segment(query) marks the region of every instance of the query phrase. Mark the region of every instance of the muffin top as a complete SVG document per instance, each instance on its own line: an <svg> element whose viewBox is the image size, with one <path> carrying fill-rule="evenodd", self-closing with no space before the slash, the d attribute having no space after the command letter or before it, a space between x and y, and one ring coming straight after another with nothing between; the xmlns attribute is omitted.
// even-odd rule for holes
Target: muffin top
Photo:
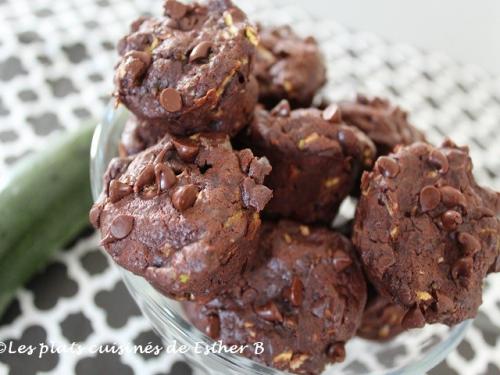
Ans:
<svg viewBox="0 0 500 375"><path fill-rule="evenodd" d="M186 304L187 315L195 326L215 339L232 344L250 344L249 349L244 354L253 359L282 370L305 374L320 374L327 363L340 362L345 358L344 343L354 335L360 323L366 300L366 286L363 274L353 255L351 242L345 237L325 228L311 227L287 221L267 223L263 226L257 260L229 290L206 304ZM262 342L265 349L263 353L255 353L253 343Z"/></svg>
<svg viewBox="0 0 500 375"><path fill-rule="evenodd" d="M343 120L349 125L357 127L366 134L376 144L378 156L386 155L391 152L398 145L409 145L416 142L425 141L425 136L408 121L408 113L399 107L392 104L386 99L375 97L371 99L362 95L358 95L355 101L346 101L339 104Z"/></svg>
<svg viewBox="0 0 500 375"><path fill-rule="evenodd" d="M209 134L180 139L168 135L158 144L138 154L132 158L116 159L111 163L105 178L105 190L91 212L91 221L101 232L104 246L117 263L135 273L143 276L164 293L175 298L198 299L213 295L225 286L226 282L240 273L241 269L252 255L257 230L260 225L259 213L271 197L272 192L261 183L271 168L267 160L255 158L250 150L233 151L226 135Z"/></svg>
<svg viewBox="0 0 500 375"><path fill-rule="evenodd" d="M139 118L153 123L165 125L171 133L186 135L210 130L210 123L220 119L221 114L217 112L223 101L227 98L226 89L233 93L243 91L237 85L244 87L249 82L257 40L256 31L248 21L245 14L228 0L207 0L202 3L183 4L174 0L165 1L163 17L141 17L131 25L131 33L120 40L118 50L121 57L116 69L115 77L116 89L115 96L122 102ZM252 100L256 101L257 92L253 92ZM224 115L231 117L232 112Z"/></svg>
<svg viewBox="0 0 500 375"><path fill-rule="evenodd" d="M269 27L259 26L259 42L256 53L255 75L259 83L260 95L260 100L267 108L271 108L283 99L287 99L293 107L306 107L310 106L316 93L326 83L326 68L323 56L316 41L313 37L302 38L293 31L290 26L279 26Z"/></svg>
<svg viewBox="0 0 500 375"><path fill-rule="evenodd" d="M378 159L372 172L364 174L362 180L362 195L358 204L353 232L353 241L361 255L367 274L379 292L405 308L408 312L402 323L407 327L422 326L425 322L434 323L439 322L452 325L475 316L482 299L482 289L483 281L489 271L493 270L500 251L500 222L496 215L499 207L499 194L477 184L472 173L472 163L466 147L459 147L447 140L441 147L436 148L424 143L398 148L395 153Z"/></svg>
<svg viewBox="0 0 500 375"><path fill-rule="evenodd" d="M275 193L272 200L266 208L266 213L277 218L288 218L306 223L313 223L317 222L328 223L333 220L342 201L354 188L361 175L362 170L371 166L375 156L375 147L368 137L356 128L345 125L342 121L339 111L334 111L331 107L324 111L313 108L291 110L287 101L283 101L270 112L259 106L255 112L254 120L243 135L240 143L252 149L256 155L267 157L273 166L273 171L266 179L266 183Z"/></svg>

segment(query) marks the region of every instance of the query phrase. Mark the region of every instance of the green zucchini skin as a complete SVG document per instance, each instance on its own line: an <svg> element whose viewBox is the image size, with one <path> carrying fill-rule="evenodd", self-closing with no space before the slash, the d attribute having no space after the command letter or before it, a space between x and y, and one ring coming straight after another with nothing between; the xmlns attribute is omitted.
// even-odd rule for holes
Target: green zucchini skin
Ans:
<svg viewBox="0 0 500 375"><path fill-rule="evenodd" d="M88 213L92 203L89 174L90 162L90 148L94 125L90 124L83 126L76 131L64 134L61 139L48 145L47 149L23 161L0 186L0 317L8 305L17 289L48 263L56 251L60 249L82 231L88 224Z"/></svg>

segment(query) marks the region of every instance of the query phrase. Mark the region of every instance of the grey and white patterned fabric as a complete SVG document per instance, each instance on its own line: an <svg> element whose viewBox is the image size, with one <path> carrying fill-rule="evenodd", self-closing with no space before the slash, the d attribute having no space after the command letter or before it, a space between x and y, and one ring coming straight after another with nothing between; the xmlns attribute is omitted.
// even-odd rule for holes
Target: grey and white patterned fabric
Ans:
<svg viewBox="0 0 500 375"><path fill-rule="evenodd" d="M129 22L140 14L160 12L161 0L0 0L0 179L4 179L10 168L29 153L48 146L58 133L78 127L83 121L102 117L112 87L112 71L116 58L113 44L126 32ZM347 98L359 91L387 96L411 111L413 123L428 133L430 141L438 142L446 136L452 137L458 144L470 144L478 180L500 190L500 79L476 67L463 66L440 54L423 52L407 45L389 43L371 34L349 30L329 20L313 19L301 8L301 1L253 0L240 2L256 19L265 23L290 23L301 32L314 34L321 42L329 64L329 83L323 94L330 99ZM158 339L129 296L116 270L98 248L97 236L89 230L55 257L51 265L21 290L0 323L0 341L26 344L43 342L67 345L73 342L95 345L108 343L135 344L160 343ZM169 374L186 375L194 371L176 355L105 354L89 356L70 353L56 353L39 359L34 356L0 354L0 374L71 373ZM500 276L491 276L488 281L481 312L461 345L446 360L430 373L437 375L470 374L500 375ZM268 11L274 5L280 6L280 12Z"/></svg>

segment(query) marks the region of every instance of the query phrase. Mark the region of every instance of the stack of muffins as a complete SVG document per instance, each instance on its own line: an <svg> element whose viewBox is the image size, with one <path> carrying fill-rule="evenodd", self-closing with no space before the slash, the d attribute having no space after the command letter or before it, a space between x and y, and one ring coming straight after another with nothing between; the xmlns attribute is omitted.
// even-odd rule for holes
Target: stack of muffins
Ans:
<svg viewBox="0 0 500 375"><path fill-rule="evenodd" d="M322 53L313 37L301 38L289 27L254 27L243 12L228 0L212 0L188 4L167 0L162 17L141 17L131 25L131 32L117 44L120 57L115 76L117 105L124 105L132 112L123 134L118 157L111 162L104 178L104 190L89 214L92 224L101 231L103 247L121 267L143 277L167 297L182 301L191 323L214 339L226 344L249 345L244 355L275 368L301 374L320 374L328 363L341 362L345 357L344 344L356 334L373 340L387 340L407 329L434 323L456 324L475 315L481 303L482 282L488 273L500 271L500 194L476 184L467 147L459 147L447 139L439 148L426 143L424 135L409 123L407 113L386 100L359 95L355 100L331 104L321 109L311 107L315 95L327 80ZM358 198L357 211L352 224L341 232L330 227L343 200L350 195ZM263 354L251 350L255 342L263 342Z"/></svg>

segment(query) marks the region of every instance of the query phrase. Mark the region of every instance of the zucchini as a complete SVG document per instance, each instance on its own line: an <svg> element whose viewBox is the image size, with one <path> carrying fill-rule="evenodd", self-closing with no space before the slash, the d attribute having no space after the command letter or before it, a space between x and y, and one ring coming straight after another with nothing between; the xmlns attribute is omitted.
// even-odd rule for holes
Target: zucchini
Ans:
<svg viewBox="0 0 500 375"><path fill-rule="evenodd" d="M18 289L50 261L53 254L80 233L88 224L88 213L92 203L89 174L90 162L90 148L94 125L88 124L73 132L68 132L46 149L21 162L0 186L0 317Z"/></svg>

